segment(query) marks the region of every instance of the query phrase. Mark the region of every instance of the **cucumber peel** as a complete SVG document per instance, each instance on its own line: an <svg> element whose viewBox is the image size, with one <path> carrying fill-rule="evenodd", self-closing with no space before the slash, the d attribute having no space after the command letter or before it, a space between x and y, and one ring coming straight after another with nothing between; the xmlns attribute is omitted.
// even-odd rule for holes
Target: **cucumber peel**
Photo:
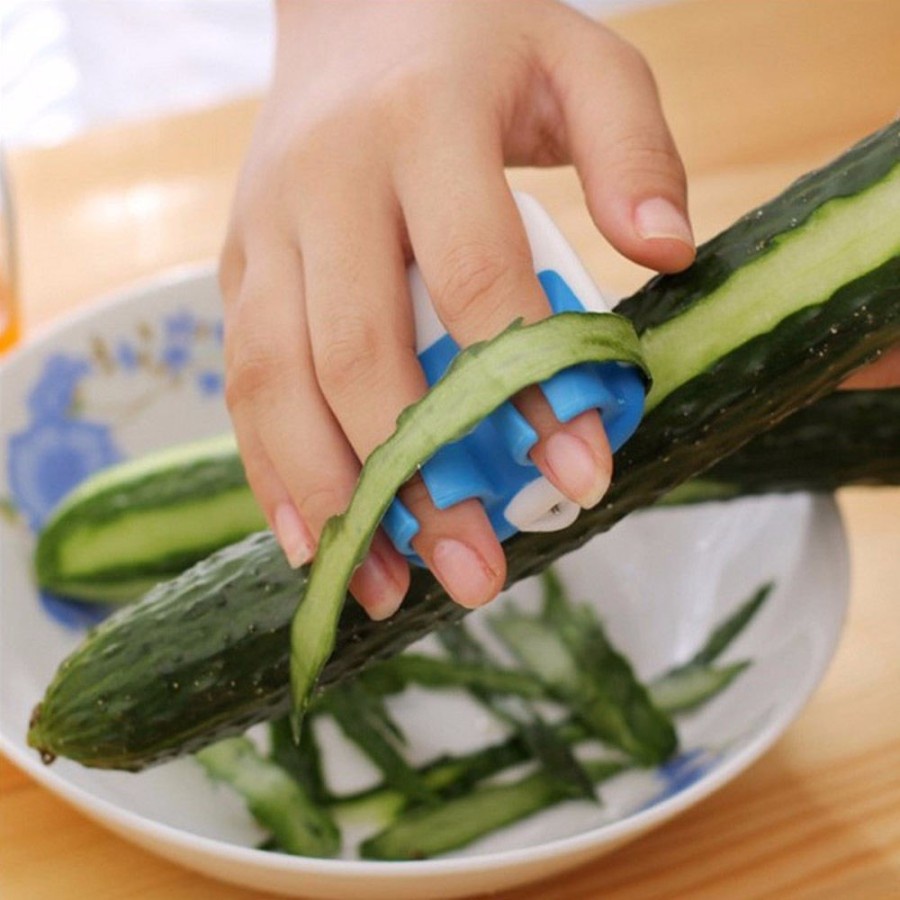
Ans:
<svg viewBox="0 0 900 900"><path fill-rule="evenodd" d="M264 826L271 830L279 845L289 852L304 856L323 857L333 856L340 847L340 832L328 813L308 797L301 784L279 766L263 757L247 737L232 737L208 746L195 755L212 779L226 783L244 797L252 814Z"/></svg>
<svg viewBox="0 0 900 900"><path fill-rule="evenodd" d="M492 340L472 345L458 355L445 374L420 401L399 415L394 435L374 450L365 464L346 512L326 522L303 598L292 620L290 677L293 702L292 721L296 734L323 666L334 651L335 637L348 586L355 568L363 561L379 524L400 487L443 445L463 437L496 408L526 386L547 379L559 371L579 363L615 361L637 365L649 379L635 331L629 321L615 314L564 313L528 326L516 322Z"/></svg>

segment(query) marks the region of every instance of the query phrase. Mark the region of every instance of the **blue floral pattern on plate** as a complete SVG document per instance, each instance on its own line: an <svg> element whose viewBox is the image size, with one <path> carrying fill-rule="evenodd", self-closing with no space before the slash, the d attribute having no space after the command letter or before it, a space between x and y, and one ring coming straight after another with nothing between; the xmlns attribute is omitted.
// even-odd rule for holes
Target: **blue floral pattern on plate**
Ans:
<svg viewBox="0 0 900 900"><path fill-rule="evenodd" d="M162 317L159 330L146 323L139 324L134 335L122 335L108 342L96 336L88 340L86 352L57 352L47 357L27 397L28 423L9 437L7 448L7 478L12 504L32 532L38 532L62 498L86 478L125 458L114 434L115 412L90 410L82 400L91 379L118 373L128 376L152 375L162 391L186 377L201 397L220 397L223 390L221 351L223 328L219 319L203 319L184 309ZM108 612L103 605L82 603L42 593L41 600L46 612L65 625L79 629L94 624Z"/></svg>
<svg viewBox="0 0 900 900"><path fill-rule="evenodd" d="M696 747L681 752L657 768L654 773L662 786L640 809L646 809L667 800L690 787L702 779L718 765L721 755L707 748Z"/></svg>
<svg viewBox="0 0 900 900"><path fill-rule="evenodd" d="M62 417L35 417L26 430L11 437L8 447L8 477L15 502L31 528L36 531L41 527L57 503L73 488L83 480L101 469L119 461L121 456L107 425Z"/></svg>

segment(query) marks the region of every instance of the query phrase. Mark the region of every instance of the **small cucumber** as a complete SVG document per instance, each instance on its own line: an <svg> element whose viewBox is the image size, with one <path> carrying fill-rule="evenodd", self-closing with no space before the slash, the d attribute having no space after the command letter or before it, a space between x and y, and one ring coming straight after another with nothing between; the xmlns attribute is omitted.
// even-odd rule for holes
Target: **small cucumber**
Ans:
<svg viewBox="0 0 900 900"><path fill-rule="evenodd" d="M157 583L171 578L208 554L265 526L265 519L246 486L245 474L232 437L225 436L168 449L106 470L80 485L64 500L40 534L35 553L36 578L42 588L61 595L108 602L128 601Z"/></svg>

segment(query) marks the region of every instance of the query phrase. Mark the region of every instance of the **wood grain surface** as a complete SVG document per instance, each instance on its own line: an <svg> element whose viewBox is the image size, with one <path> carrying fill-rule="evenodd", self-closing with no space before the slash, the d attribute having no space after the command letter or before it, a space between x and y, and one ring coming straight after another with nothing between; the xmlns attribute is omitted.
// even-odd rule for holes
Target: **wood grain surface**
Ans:
<svg viewBox="0 0 900 900"><path fill-rule="evenodd" d="M900 890L900 490L841 492L853 567L849 619L835 662L812 702L782 740L744 775L678 819L607 857L545 883L492 896L497 900L649 900L653 898L894 898ZM663 101L688 170L695 230L701 240L897 114L900 95L900 4L893 0L699 0L646 9L615 21L615 27L644 51L656 74ZM171 266L214 257L223 234L231 192L257 104L250 99L212 110L97 131L62 146L17 152L9 162L18 211L23 323L32 336L49 321L107 292ZM241 900L261 895L212 881L140 850L98 827L0 756L0 894L4 899L183 900L212 897ZM602 285L620 293L638 286L649 274L617 256L595 233L583 208L578 183L569 170L512 172L513 183L540 196Z"/></svg>

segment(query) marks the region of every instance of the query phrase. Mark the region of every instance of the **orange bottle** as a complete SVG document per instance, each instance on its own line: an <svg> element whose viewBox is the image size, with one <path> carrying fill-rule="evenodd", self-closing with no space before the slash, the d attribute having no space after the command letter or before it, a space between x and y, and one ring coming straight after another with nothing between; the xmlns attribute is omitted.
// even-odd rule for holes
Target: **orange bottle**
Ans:
<svg viewBox="0 0 900 900"><path fill-rule="evenodd" d="M16 299L11 281L4 267L0 272L0 353L5 352L17 342L19 335L19 325L16 308Z"/></svg>
<svg viewBox="0 0 900 900"><path fill-rule="evenodd" d="M0 353L7 351L19 338L19 322L15 278L15 257L13 241L13 216L3 157L0 154Z"/></svg>

